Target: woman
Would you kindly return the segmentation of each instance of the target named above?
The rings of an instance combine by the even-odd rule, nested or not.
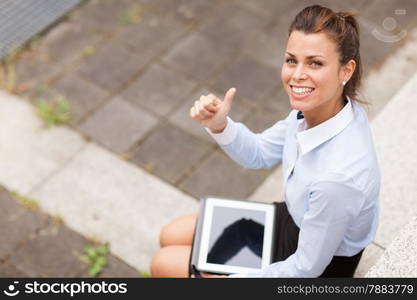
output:
[[[259,134],[253,134],[244,124],[234,122],[228,116],[236,89],[230,89],[222,102],[213,95],[201,96],[190,110],[191,118],[203,125],[226,153],[235,161],[247,168],[269,168],[282,161],[284,180],[284,202],[280,204],[278,231],[276,237],[278,245],[274,263],[258,272],[247,274],[234,274],[229,277],[352,277],[365,247],[371,243],[375,235],[378,221],[378,200],[380,184],[379,169],[367,116],[357,95],[361,80],[361,60],[359,50],[359,34],[358,24],[353,15],[347,12],[336,13],[329,9],[316,5],[307,7],[297,14],[289,29],[289,35],[281,77],[293,109],[286,118]],[[164,227],[161,233],[161,250],[153,257],[151,271],[153,276],[188,277],[188,262],[196,216],[186,216],[177,219]]]

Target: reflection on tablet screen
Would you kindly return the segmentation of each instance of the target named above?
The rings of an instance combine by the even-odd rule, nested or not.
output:
[[[261,268],[262,264],[262,257],[265,217],[265,212],[237,208],[219,207],[214,206],[213,211],[212,226],[210,231],[209,248],[207,259],[207,263],[220,264],[243,267],[254,268]]]

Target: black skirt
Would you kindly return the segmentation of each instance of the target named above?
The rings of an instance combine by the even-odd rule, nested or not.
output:
[[[294,222],[288,211],[287,206],[285,202],[276,202],[277,207],[276,224],[276,232],[275,236],[277,245],[274,257],[274,262],[283,261],[293,254],[297,249],[298,244],[299,228]],[[361,258],[364,248],[359,253],[351,257],[339,256],[334,256],[330,263],[319,277],[353,277],[355,271]]]

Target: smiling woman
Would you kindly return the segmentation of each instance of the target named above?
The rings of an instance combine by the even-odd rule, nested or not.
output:
[[[274,255],[274,263],[258,272],[245,274],[234,274],[229,277],[352,277],[361,258],[363,251],[374,239],[378,223],[378,202],[380,186],[380,173],[368,119],[362,104],[367,103],[357,99],[357,91],[360,85],[362,72],[359,48],[359,28],[354,16],[348,12],[336,12],[321,6],[315,5],[306,8],[299,12],[290,26],[286,52],[281,74],[283,85],[288,94],[292,110],[285,120],[277,121],[273,126],[258,134],[251,132],[244,124],[235,122],[228,116],[236,90],[232,87],[226,94],[223,101],[212,95],[202,95],[190,109],[190,117],[201,124],[231,158],[246,168],[269,168],[281,162],[283,171],[284,202],[279,203],[275,239],[277,251]],[[164,276],[179,277],[187,275],[192,239],[197,217],[193,215],[174,220],[163,228],[160,236],[162,249],[152,259],[152,276]]]
[[[343,99],[348,96],[353,100],[364,103],[357,98],[357,92],[361,79],[362,69],[359,48],[359,30],[357,22],[352,14],[348,12],[335,13],[330,10],[317,6],[313,6],[298,14],[289,28],[289,35],[285,57],[285,62],[282,68],[282,80],[285,88],[290,97],[291,106],[295,109],[302,111],[309,129],[336,115],[344,105]]]

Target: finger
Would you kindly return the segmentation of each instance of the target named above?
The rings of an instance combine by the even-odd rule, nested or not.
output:
[[[200,118],[196,111],[196,107],[194,106],[192,107],[191,107],[190,111],[190,115],[193,120],[200,121]]]
[[[215,114],[212,112],[210,112],[204,108],[203,104],[200,100],[198,104],[198,110],[197,108],[198,114],[199,114],[202,119],[203,117],[203,119],[212,117]]]
[[[205,101],[203,101],[204,108],[207,109],[207,110],[215,113],[219,109],[215,105],[217,98],[215,95],[211,94],[206,97]]]
[[[226,105],[230,107],[234,98],[236,92],[236,88],[232,88],[230,89],[229,89],[225,95],[224,102]]]

